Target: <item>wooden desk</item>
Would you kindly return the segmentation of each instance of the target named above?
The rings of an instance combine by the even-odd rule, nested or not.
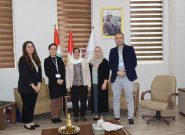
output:
[[[183,114],[181,115],[185,116],[185,103],[184,105],[185,99],[185,88],[179,88],[178,91],[179,95],[178,102],[178,107],[180,114]]]
[[[80,125],[80,133],[77,135],[94,135],[91,124],[87,124],[83,125]],[[132,135],[126,130],[128,129],[124,128],[116,131],[109,132],[105,132],[105,135]],[[60,135],[59,131],[58,133],[58,128],[52,128],[50,129],[43,129],[41,135]],[[117,121],[113,120],[109,121],[113,123],[118,123]]]
[[[0,129],[4,129],[5,127],[5,115],[4,111],[6,108],[10,108],[11,110],[11,112],[8,119],[9,119],[11,123],[16,123],[16,107],[15,102],[0,101]]]

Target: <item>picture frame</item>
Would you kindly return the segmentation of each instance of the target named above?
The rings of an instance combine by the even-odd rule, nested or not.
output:
[[[101,10],[100,16],[101,20],[100,18],[101,23],[99,24],[101,24],[100,28],[101,30],[101,34],[103,38],[114,38],[114,37],[117,32],[122,32],[122,33],[124,32],[124,28],[123,11],[122,7],[102,7]]]

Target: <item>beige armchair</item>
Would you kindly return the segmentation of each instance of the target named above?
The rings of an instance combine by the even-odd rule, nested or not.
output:
[[[149,109],[157,112],[155,116],[143,115],[141,116],[144,118],[149,118],[151,119],[147,119],[146,122],[148,124],[153,120],[155,119],[160,120],[164,122],[168,125],[170,124],[170,121],[166,119],[175,119],[175,116],[161,116],[161,111],[165,111],[169,109],[173,109],[173,105],[175,105],[175,103],[176,99],[174,95],[178,95],[179,94],[175,93],[176,91],[176,79],[174,76],[166,75],[157,75],[152,82],[151,89],[150,91],[143,92],[141,96],[141,102],[138,104],[143,108]],[[151,100],[144,100],[144,97],[147,92],[151,93]]]
[[[134,82],[133,85],[133,89],[134,103],[134,114],[136,117],[136,112],[138,109],[139,95],[139,84],[138,82]],[[112,110],[113,110],[113,96],[112,89],[112,85],[113,84],[109,83],[109,90],[108,88],[109,92],[109,109]],[[126,110],[127,108],[127,104],[124,92],[123,90],[122,93],[120,103],[120,109],[122,110]]]
[[[50,112],[50,104],[51,104],[49,95],[49,91],[47,85],[45,83],[44,77],[42,80],[41,90],[39,94],[38,95],[35,107],[34,114],[34,115],[43,114],[41,113],[46,113]],[[18,88],[14,88],[14,94],[15,100],[17,107],[21,114],[22,110],[22,100],[20,95],[18,91]]]

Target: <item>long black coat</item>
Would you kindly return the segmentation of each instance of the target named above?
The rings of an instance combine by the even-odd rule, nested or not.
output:
[[[63,61],[62,58],[58,57],[55,58],[57,58],[58,68],[58,74],[62,75],[61,76],[61,78],[56,78],[57,70],[54,62],[51,57],[50,55],[49,57],[47,57],[44,61],[44,65],[45,73],[49,80],[48,85],[50,93],[50,98],[53,99],[58,98],[65,95],[66,91],[65,78],[65,66]],[[64,80],[64,83],[61,85],[60,86],[57,82],[58,79],[60,79]]]
[[[109,80],[109,76],[110,70],[108,61],[104,58],[102,62],[102,64],[101,62],[98,68],[98,113],[104,112],[108,112],[109,110],[108,94],[108,86],[106,90],[102,90],[101,88],[103,83],[105,79],[108,80]],[[91,101],[92,112],[94,112],[94,102],[93,89],[93,85],[90,86],[92,86],[91,93],[91,100],[92,102]],[[93,65],[90,64],[91,78],[92,81],[92,71]]]
[[[28,64],[27,65],[26,58],[23,56],[21,56],[18,63],[19,73],[18,89],[20,93],[27,94],[31,94],[35,93],[34,89],[31,86],[31,85],[33,82],[36,86],[38,82],[42,82],[42,74],[41,67],[38,67],[38,73],[35,68],[31,69]]]

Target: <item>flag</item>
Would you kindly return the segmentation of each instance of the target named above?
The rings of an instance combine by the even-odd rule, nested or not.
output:
[[[72,56],[72,53],[74,46],[73,40],[72,31],[69,32],[68,46],[68,61],[70,61]]]
[[[89,62],[89,60],[93,58],[94,54],[94,50],[96,45],[95,43],[94,32],[92,28],[91,33],[88,43],[86,51],[86,56],[85,57],[88,62]]]
[[[56,24],[54,27],[54,45],[55,43],[58,47],[57,54],[57,56],[62,57],[60,46],[60,41],[57,29],[56,28]]]

